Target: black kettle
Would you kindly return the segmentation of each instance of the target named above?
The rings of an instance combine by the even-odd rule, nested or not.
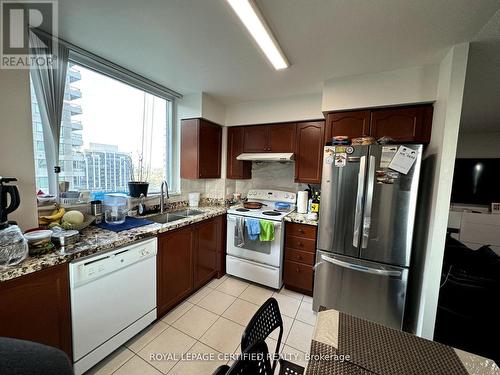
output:
[[[19,192],[17,186],[11,185],[3,185],[10,182],[18,181],[16,178],[2,177],[0,175],[0,229],[3,229],[9,226],[7,215],[13,212],[19,207],[20,203],[20,199]]]

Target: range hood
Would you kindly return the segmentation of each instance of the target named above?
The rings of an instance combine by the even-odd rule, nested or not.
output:
[[[249,161],[290,161],[294,159],[294,153],[243,153],[238,155],[236,159],[238,160]]]

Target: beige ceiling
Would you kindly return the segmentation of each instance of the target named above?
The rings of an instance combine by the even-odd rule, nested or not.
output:
[[[284,71],[274,71],[253,43],[239,21],[223,0],[59,0],[59,29],[61,37],[90,51],[139,73],[184,94],[203,91],[213,95],[224,103],[230,103],[320,92],[322,84],[328,78],[394,69],[439,62],[448,46],[472,39],[500,7],[500,0],[258,0],[259,5],[292,65]]]

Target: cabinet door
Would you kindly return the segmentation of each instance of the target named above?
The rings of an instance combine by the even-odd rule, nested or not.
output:
[[[325,135],[325,141],[329,142],[333,136],[346,136],[353,138],[359,137],[365,135],[369,135],[370,129],[370,111],[351,111],[347,112],[328,113],[327,117],[327,123]]]
[[[312,296],[313,286],[314,272],[312,266],[297,262],[293,261],[285,260],[284,265],[283,281],[287,289],[295,290]]]
[[[268,150],[269,152],[286,153],[293,153],[295,148],[296,126],[295,122],[288,124],[283,124],[269,125],[269,145]]]
[[[321,121],[297,124],[297,138],[295,152],[295,182],[310,183],[317,184],[321,183],[322,162],[323,152],[325,123]]]
[[[245,126],[244,129],[243,152],[267,152],[269,147],[268,142],[268,125],[259,125],[257,126]]]
[[[168,310],[179,302],[186,296],[190,294],[193,288],[192,260],[194,243],[194,231],[192,226],[190,226],[161,235],[158,240],[157,269],[157,308],[159,317],[165,314]]]
[[[370,131],[371,135],[377,139],[386,136],[391,138],[398,142],[411,142],[428,143],[430,140],[430,134],[432,119],[432,105],[421,106],[375,110],[372,113],[371,126]]]
[[[238,155],[243,152],[243,145],[244,127],[228,127],[227,144],[227,178],[232,179],[251,179],[251,161],[240,161],[236,159]]]
[[[194,288],[196,289],[202,286],[216,275],[218,266],[217,261],[219,243],[220,233],[220,222],[215,218],[204,221],[197,225],[196,230],[197,243],[196,244],[194,254]]]
[[[0,336],[29,340],[58,348],[64,351],[72,358],[71,328],[68,265],[62,264],[5,282],[0,283]]]
[[[202,119],[200,120],[199,135],[199,153],[198,157],[199,169],[199,178],[220,178],[221,174],[221,154],[222,132],[222,128],[218,125],[209,122]]]

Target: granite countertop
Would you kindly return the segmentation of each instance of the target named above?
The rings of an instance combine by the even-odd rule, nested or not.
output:
[[[294,211],[294,212],[291,213],[285,216],[284,219],[285,221],[290,222],[304,224],[315,226],[319,225],[317,220],[310,220],[306,218],[307,214],[301,214]]]
[[[60,249],[53,252],[39,256],[29,257],[17,265],[1,269],[0,267],[0,282],[6,281],[50,267],[60,264],[67,263],[73,260],[93,254],[106,251],[135,242],[139,240],[153,237],[159,234],[214,217],[222,215],[226,213],[226,208],[223,206],[203,206],[196,209],[204,213],[173,222],[162,224],[155,223],[140,227],[120,232],[115,232],[102,229],[92,226],[82,231],[82,235],[80,241],[73,245],[67,246],[63,253]]]

